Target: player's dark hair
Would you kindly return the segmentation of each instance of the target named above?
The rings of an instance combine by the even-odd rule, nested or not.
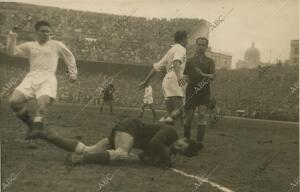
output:
[[[181,41],[184,40],[186,37],[187,39],[187,32],[184,30],[179,30],[181,31],[176,31],[174,35],[174,41],[177,43],[183,42]]]
[[[196,156],[198,153],[199,148],[199,144],[193,140],[189,139],[187,140],[188,146],[188,147],[183,154],[184,156],[191,157]]]
[[[209,40],[205,37],[198,37],[196,40],[196,44],[198,41],[198,40],[202,39],[200,40],[205,40],[206,42],[207,47],[209,43]]]
[[[40,20],[42,21],[37,21],[35,25],[35,30],[37,30],[42,26],[46,26],[50,27],[50,26],[49,22],[48,22],[44,20]]]

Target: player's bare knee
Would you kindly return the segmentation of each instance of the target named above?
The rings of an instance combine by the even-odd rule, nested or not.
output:
[[[11,107],[14,111],[14,112],[18,112],[23,107],[21,102],[19,102],[19,101],[16,97],[12,96],[9,98],[9,103]]]
[[[52,103],[52,98],[51,98],[48,96],[42,96],[38,98],[37,101],[37,105],[42,108],[45,108]]]
[[[51,141],[55,140],[55,138],[59,135],[54,131],[55,130],[49,129],[44,133],[44,139],[49,140],[47,141]]]
[[[75,153],[80,154],[86,153],[86,148],[88,147],[84,144],[80,142],[79,142],[76,147],[75,149]]]

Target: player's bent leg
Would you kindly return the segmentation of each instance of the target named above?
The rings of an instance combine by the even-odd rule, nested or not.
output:
[[[174,121],[170,116],[170,115],[174,109],[172,104],[172,100],[171,98],[173,97],[166,97],[165,99],[165,103],[167,112],[164,116],[159,119],[159,122],[165,123],[173,125]]]
[[[167,112],[166,116],[168,116],[173,110],[171,99],[172,98],[168,97],[166,98],[165,99],[165,103]]]
[[[154,119],[157,120],[157,118],[158,120],[157,115],[152,105],[153,104],[149,104],[149,106],[153,114]]]
[[[105,138],[101,140],[95,144],[91,146],[85,146],[84,152],[82,153],[89,154],[98,153],[103,152],[109,149],[110,147],[109,141],[108,138]]]
[[[50,106],[53,100],[54,99],[47,95],[43,95],[37,98],[37,103],[36,116],[34,117],[33,124],[32,132],[30,134],[30,138],[32,139],[36,139],[34,138],[39,137],[35,134],[39,134],[39,130],[43,128],[44,118],[46,116],[48,107]]]
[[[198,108],[198,115],[197,132],[197,140],[199,143],[203,143],[203,140],[205,135],[207,124],[205,117],[207,111],[207,107],[203,105],[200,105]]]
[[[28,101],[25,95],[21,92],[17,90],[15,90],[10,97],[9,100],[10,105],[12,109],[15,113],[17,117],[23,121],[28,127],[29,128],[31,128],[33,121],[31,116],[30,116],[28,111],[25,106],[25,103]]]
[[[109,150],[103,151],[105,152],[101,152],[90,154],[84,154],[82,161],[82,163],[87,164],[92,164],[90,163],[97,164],[107,164],[111,161],[116,160],[128,159],[129,155],[129,153],[133,145],[134,139],[132,136],[127,133],[123,132],[116,131],[115,134],[114,139],[115,149]]]
[[[37,104],[36,117],[41,117],[42,119],[46,116],[48,107],[52,104],[53,98],[49,97],[51,96],[45,95],[43,95],[38,98],[37,99]]]
[[[185,109],[184,124],[184,137],[185,137],[189,139],[190,139],[191,135],[191,128],[194,117],[194,109]]]
[[[80,142],[77,140],[73,139],[65,138],[59,135],[55,130],[49,129],[46,130],[44,129],[40,130],[38,130],[39,133],[36,138],[43,139],[52,144],[66,151],[71,152],[75,152],[81,150],[83,151],[85,145]]]
[[[110,109],[110,114],[113,115],[113,104],[111,99],[109,102],[108,100],[108,102]]]
[[[143,116],[146,104],[144,102],[141,107],[141,111],[139,117],[142,118]]]
[[[173,108],[173,110],[171,114],[169,115],[175,120],[176,120],[181,117],[183,113],[182,112],[183,105],[183,101],[182,97],[177,96],[175,97],[171,97],[171,101]]]
[[[75,148],[75,152],[68,155],[66,161],[66,165],[72,165],[72,166],[80,164],[89,164],[93,163],[100,164],[105,164],[109,163],[109,153],[106,151],[110,146],[108,138],[105,138],[100,141],[94,145],[90,146],[86,146],[86,145],[80,142],[79,141]]]
[[[116,130],[114,140],[115,148],[116,150],[120,149],[128,154],[132,148],[134,143],[134,139],[133,136],[125,132],[117,131]]]
[[[104,101],[105,100],[102,100],[100,108],[100,112],[102,112],[103,111]]]

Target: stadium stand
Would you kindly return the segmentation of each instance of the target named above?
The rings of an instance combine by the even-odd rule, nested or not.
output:
[[[0,3],[0,80],[1,92],[5,98],[10,94],[17,82],[21,80],[24,75],[23,71],[27,69],[28,65],[26,61],[22,59],[9,57],[5,54],[6,36],[10,28],[19,21],[30,14],[33,18],[32,22],[27,25],[20,36],[20,41],[32,40],[32,33],[33,25],[36,20],[49,19],[54,31],[53,38],[64,42],[73,52],[79,65],[80,78],[76,84],[70,84],[65,73],[65,66],[60,64],[58,72],[58,102],[83,103],[99,104],[101,97],[96,90],[106,78],[121,73],[114,79],[115,93],[115,106],[140,107],[144,91],[137,92],[138,83],[142,80],[152,63],[159,60],[172,43],[172,38],[174,31],[185,28],[190,33],[201,21],[197,19],[150,19],[146,18],[87,12],[15,3]],[[284,100],[291,92],[291,88],[295,82],[298,82],[298,66],[273,66],[266,73],[260,74],[260,69],[218,70],[216,79],[212,85],[213,96],[217,99],[218,106],[222,109],[224,115],[238,115],[236,111],[245,109],[245,116],[255,118],[265,118],[271,111],[272,115],[267,119],[298,121],[299,112],[298,101],[299,96],[298,91]],[[163,99],[161,89],[160,76],[157,76],[152,82],[154,101],[154,107],[163,109]],[[10,89],[4,89],[12,79],[14,83]],[[274,106],[276,109],[273,113]]]

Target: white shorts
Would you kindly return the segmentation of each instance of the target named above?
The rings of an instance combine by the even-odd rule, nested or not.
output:
[[[176,76],[168,76],[166,75],[163,80],[162,85],[162,89],[165,99],[167,99],[169,97],[178,96],[183,97],[184,95],[184,91],[183,87],[180,87],[178,83],[177,78]]]
[[[25,95],[26,99],[38,98],[43,95],[46,95],[54,99],[56,98],[57,94],[57,80],[54,74],[42,71],[35,71],[27,74],[21,83],[16,89]]]
[[[144,98],[143,100],[144,104],[153,104],[153,98],[151,97],[147,97],[149,98]]]

